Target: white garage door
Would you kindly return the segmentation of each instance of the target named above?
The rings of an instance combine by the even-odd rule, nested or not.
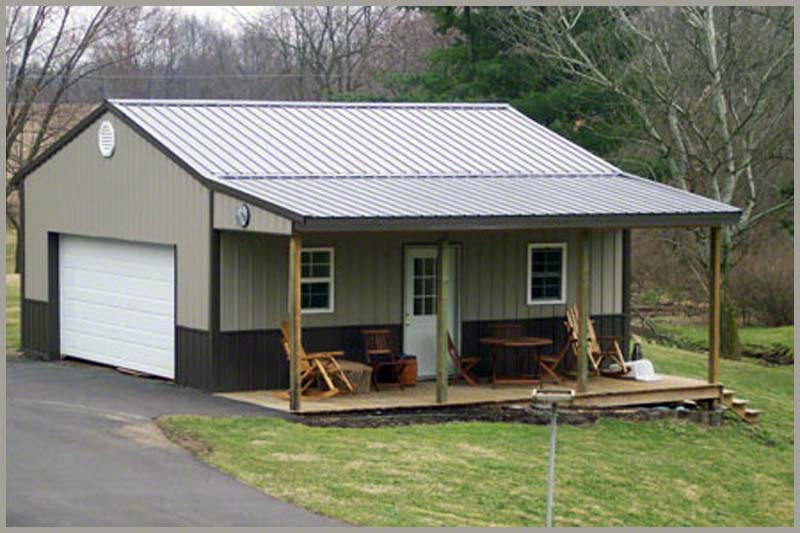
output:
[[[174,378],[174,250],[168,246],[61,235],[59,247],[60,333],[62,354],[169,378]]]

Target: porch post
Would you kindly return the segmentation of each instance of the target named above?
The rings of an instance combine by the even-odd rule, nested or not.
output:
[[[436,403],[446,403],[448,394],[448,375],[447,371],[448,345],[448,337],[450,282],[449,276],[450,264],[450,249],[448,240],[446,236],[438,243],[437,264],[437,342],[436,365]]]
[[[587,392],[588,374],[589,346],[588,339],[590,292],[590,266],[591,234],[589,230],[582,230],[580,234],[579,257],[578,296],[579,324],[579,339],[580,353],[577,357],[577,392]]]
[[[709,343],[708,382],[714,384],[719,383],[720,324],[721,320],[721,228],[717,226],[710,229],[709,254],[710,275],[709,280]]]
[[[299,379],[299,356],[301,344],[301,237],[297,234],[291,234],[289,244],[289,272],[288,305],[290,341],[289,378],[290,384],[290,393],[289,398],[291,411],[298,411],[301,406],[301,393]]]

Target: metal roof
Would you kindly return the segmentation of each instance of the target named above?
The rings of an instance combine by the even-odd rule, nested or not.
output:
[[[544,216],[625,214],[640,215],[711,213],[717,212],[737,214],[737,209],[704,197],[638,177],[619,175],[613,176],[553,177],[491,177],[387,178],[225,179],[226,184],[250,195],[266,198],[305,217],[330,218],[455,217]]]
[[[420,104],[157,100],[111,100],[109,104],[203,178],[306,219],[418,219],[524,217],[542,219],[564,217],[674,217],[670,225],[680,224],[680,216],[704,220],[708,224],[736,222],[741,210],[689,192],[624,173],[612,165],[544,127],[505,104]]]
[[[594,175],[620,172],[617,168],[526,117],[506,104],[371,104],[279,102],[119,100],[111,100],[113,105],[182,159],[188,162],[206,177],[225,176],[293,177],[298,176],[387,176]]]

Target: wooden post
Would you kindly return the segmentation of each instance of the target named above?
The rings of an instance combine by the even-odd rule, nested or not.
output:
[[[451,262],[449,242],[445,236],[439,243],[437,257],[437,340],[436,367],[436,403],[446,403],[448,394],[448,333],[450,286],[450,266]]]
[[[589,230],[581,230],[580,235],[579,258],[578,291],[579,335],[580,356],[578,354],[577,369],[577,392],[586,392],[588,381],[588,365],[590,348],[588,340],[590,293],[590,267],[591,235]]]
[[[301,238],[297,233],[290,236],[289,247],[289,272],[288,305],[290,340],[290,353],[289,370],[290,392],[289,398],[291,411],[298,411],[301,406],[301,393],[299,379],[299,356],[301,349],[301,251]]]
[[[710,268],[709,287],[709,364],[708,382],[714,384],[719,383],[720,324],[721,318],[721,227],[711,227],[710,232],[709,249],[709,264]]]

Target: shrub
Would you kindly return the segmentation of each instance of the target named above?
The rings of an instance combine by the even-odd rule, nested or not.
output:
[[[781,238],[774,238],[753,250],[740,260],[730,273],[729,284],[732,296],[740,312],[742,322],[746,325],[758,325],[770,327],[793,324],[793,306],[794,302],[793,281],[793,249],[788,240]]]

